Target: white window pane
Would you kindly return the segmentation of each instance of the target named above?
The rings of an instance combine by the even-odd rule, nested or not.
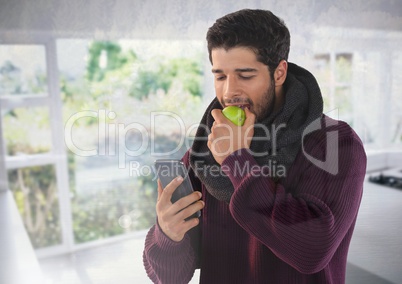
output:
[[[47,152],[51,150],[51,136],[49,116],[49,111],[47,107],[29,107],[25,108],[17,108],[9,110],[3,110],[3,116],[2,120],[3,126],[3,134],[7,147],[6,151],[9,156],[14,156],[24,154],[35,154]]]
[[[59,213],[59,205],[57,191],[57,184],[55,174],[55,167],[52,165],[43,166],[29,167],[10,170],[8,172],[9,186],[12,191],[25,226],[34,248],[42,248],[56,245],[61,243],[61,231]]]
[[[390,120],[391,136],[392,142],[398,144],[402,144],[402,74],[398,71],[402,69],[402,52],[395,52],[394,55],[392,65],[392,78],[391,82],[392,84],[391,109],[390,116],[391,114]]]
[[[94,240],[101,239],[136,230],[146,229],[154,223],[155,219],[155,206],[156,194],[155,185],[152,179],[152,175],[146,176],[131,176],[128,169],[119,169],[116,163],[97,157],[81,157],[73,155],[74,165],[73,172],[71,178],[70,187],[73,193],[72,205],[74,236],[76,244]]]
[[[347,122],[353,127],[353,114],[352,95],[351,88],[349,87],[337,87],[335,88],[334,99],[336,108],[338,111],[339,115],[339,119],[340,119]]]
[[[336,55],[335,75],[335,79],[337,83],[343,83],[343,84],[347,83],[348,84],[352,82],[352,54],[348,53],[342,53]]]
[[[331,80],[330,56],[329,54],[328,54],[318,54],[314,56],[314,74],[319,84],[329,84]]]
[[[46,65],[45,50],[44,46],[38,45],[0,45],[0,96],[17,95],[47,94],[48,89],[47,86]]]

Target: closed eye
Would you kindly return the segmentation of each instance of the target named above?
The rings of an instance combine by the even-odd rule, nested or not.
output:
[[[239,75],[240,78],[244,80],[249,80],[253,78],[254,77],[256,77],[254,75],[250,76]]]
[[[222,81],[227,78],[226,77],[226,76],[217,76],[214,78],[218,81]]]

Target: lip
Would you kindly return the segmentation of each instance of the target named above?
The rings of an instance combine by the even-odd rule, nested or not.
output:
[[[246,108],[250,109],[250,104],[225,104],[225,106],[236,106],[243,109],[244,110]]]
[[[223,104],[226,106],[235,106],[239,107],[243,109],[248,108],[250,109],[252,103],[250,99],[246,97],[234,97],[232,98],[227,98],[223,100]]]

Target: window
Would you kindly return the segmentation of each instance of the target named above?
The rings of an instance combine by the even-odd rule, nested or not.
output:
[[[45,249],[51,247],[61,247],[66,246],[66,238],[68,218],[68,208],[60,202],[65,184],[65,163],[61,149],[61,139],[58,138],[60,133],[58,102],[59,98],[57,89],[53,83],[57,70],[51,59],[54,54],[54,45],[46,39],[38,43],[0,44],[0,89],[2,136],[5,153],[5,164],[9,188],[11,189],[21,215],[28,234],[34,247],[38,249]]]
[[[345,121],[352,125],[353,125],[353,109],[352,86],[353,77],[352,71],[353,55],[350,53],[327,53],[325,54],[316,54],[314,57],[317,80],[320,84],[324,102],[324,112],[331,112],[336,110],[340,119]]]
[[[391,140],[393,143],[401,145],[402,143],[402,111],[401,113],[402,105],[402,73],[395,70],[401,70],[402,66],[402,52],[394,52],[392,60],[392,69],[390,79],[392,85],[391,89],[390,106],[390,111],[391,115],[390,119],[389,124],[391,128]]]
[[[69,151],[69,170],[74,243],[83,243],[122,234],[126,232],[148,229],[155,221],[156,182],[151,167],[158,155],[171,152],[171,157],[181,158],[188,146],[182,140],[184,132],[181,126],[197,123],[201,116],[202,45],[198,42],[136,41],[115,41],[58,40],[60,74],[66,141]]]
[[[7,155],[6,160],[9,187],[13,192],[27,231],[39,256],[61,253],[102,240],[148,229],[155,221],[156,182],[152,170],[153,161],[159,157],[181,157],[190,145],[190,137],[195,131],[204,109],[202,97],[204,52],[203,43],[198,41],[167,41],[143,40],[99,41],[66,39],[55,42],[46,40],[41,44],[20,44],[0,45],[0,91],[3,137]]]
[[[335,50],[345,48],[341,40],[336,47],[332,46],[333,52],[317,51],[313,58],[312,72],[316,77],[321,88],[324,101],[324,113],[349,123],[361,138],[367,150],[379,150],[400,145],[402,141],[402,121],[400,113],[401,103],[401,77],[398,71],[402,65],[401,52],[395,51],[385,52],[375,45],[379,40],[373,40],[373,46],[366,49],[357,48],[351,45],[348,52]],[[373,39],[381,36],[372,34]]]
[[[42,95],[46,95],[48,93],[47,82],[45,51],[44,46],[36,45],[4,45],[0,47],[0,96]]]

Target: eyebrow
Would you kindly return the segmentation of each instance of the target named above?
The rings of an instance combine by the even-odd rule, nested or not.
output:
[[[257,69],[253,68],[239,68],[235,69],[235,72],[241,73],[246,72],[257,72]],[[217,73],[219,74],[224,73],[223,70],[219,69],[212,69],[212,73]]]

